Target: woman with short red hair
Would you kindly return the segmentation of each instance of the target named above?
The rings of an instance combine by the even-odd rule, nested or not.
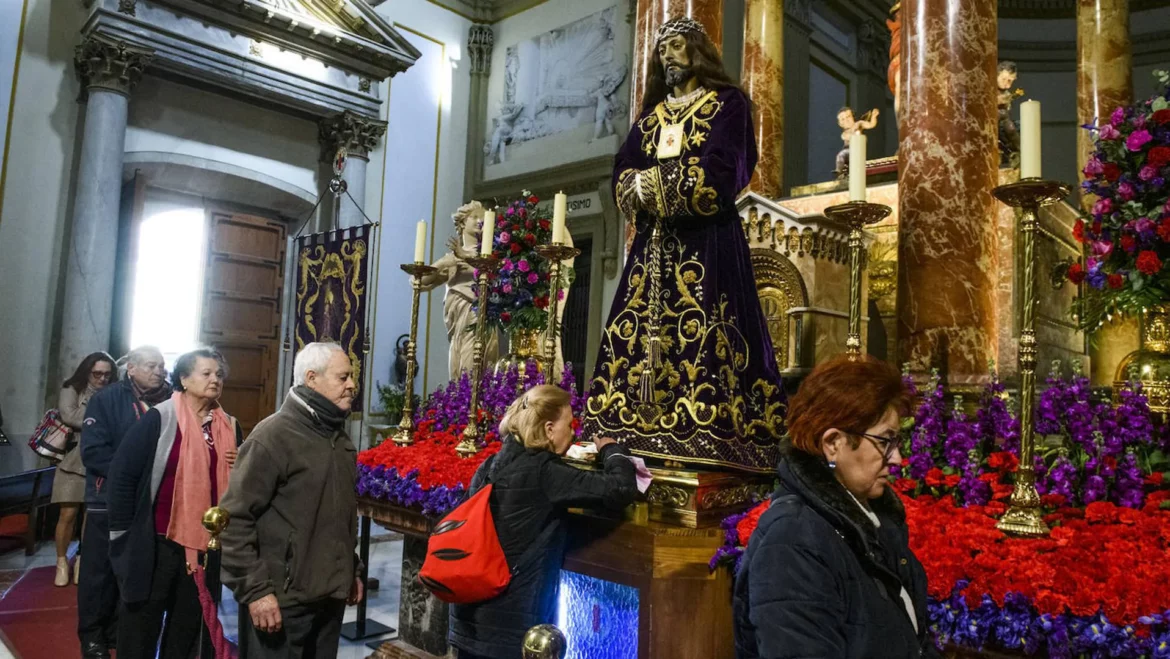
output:
[[[738,659],[779,658],[875,659],[937,656],[926,625],[926,575],[910,549],[903,505],[888,485],[889,466],[900,464],[899,433],[901,416],[907,412],[910,398],[897,370],[868,356],[854,361],[844,357],[817,366],[789,403],[788,430],[778,470],[779,486],[750,541],[735,586],[735,628]]]

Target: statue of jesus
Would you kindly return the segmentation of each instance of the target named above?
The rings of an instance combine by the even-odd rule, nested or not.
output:
[[[657,31],[654,57],[639,117],[616,157],[613,181],[618,207],[637,229],[603,335],[584,417],[585,434],[612,436],[639,455],[692,464],[771,472],[775,466],[787,403],[755,286],[748,245],[735,204],[738,193],[747,186],[757,161],[750,99],[725,74],[719,53],[697,21],[681,17],[663,24]]]

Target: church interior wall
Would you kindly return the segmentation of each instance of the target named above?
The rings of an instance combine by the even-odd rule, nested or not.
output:
[[[80,140],[82,108],[76,101],[78,87],[73,71],[73,40],[61,36],[77,34],[84,18],[82,3],[27,0],[23,25],[23,39],[19,46],[19,71],[12,89],[16,58],[4,59],[0,95],[12,102],[3,118],[11,121],[7,133],[5,175],[0,212],[0,305],[0,370],[11,375],[0,388],[0,407],[4,414],[5,429],[16,446],[33,430],[49,399],[55,400],[57,388],[53,334],[60,314],[61,246],[67,243],[66,229]],[[11,18],[20,26],[21,2],[5,2],[0,10],[0,23],[8,25]],[[5,26],[1,45],[6,52],[16,53],[15,34]]]
[[[136,87],[130,104],[125,152],[154,152],[193,157],[249,169],[314,193],[318,192],[317,167],[320,151],[316,122],[152,75],[146,75]]]
[[[371,369],[372,379],[388,385],[393,368],[397,338],[409,332],[411,292],[406,275],[397,266],[413,260],[413,235],[418,220],[427,222],[427,262],[432,262],[445,253],[447,241],[455,234],[451,215],[463,202],[470,78],[466,43],[471,20],[425,0],[403,0],[381,4],[376,10],[393,24],[423,54],[413,67],[389,80],[383,118],[389,123],[383,143],[370,156],[367,211],[374,218],[382,218],[381,247]],[[448,344],[443,317],[443,286],[421,296],[418,332],[419,377],[416,385],[422,394],[448,382]]]

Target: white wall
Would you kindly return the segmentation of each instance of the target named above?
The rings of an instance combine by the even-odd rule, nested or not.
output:
[[[309,191],[317,192],[317,163],[320,152],[316,123],[208,91],[148,75],[135,87],[130,108],[125,146],[125,152],[155,152],[189,156],[229,164],[259,172]]]
[[[396,339],[409,331],[411,293],[407,277],[398,266],[413,260],[414,226],[422,218],[428,225],[429,260],[433,261],[445,252],[445,244],[454,231],[450,216],[463,202],[462,196],[470,87],[469,61],[465,46],[471,21],[424,0],[397,0],[377,8],[423,54],[413,67],[391,79],[383,97],[389,99],[385,112],[388,128],[383,146],[371,155],[366,201],[371,217],[382,217],[382,234],[371,370],[373,381],[390,382]],[[444,288],[422,296],[418,332],[420,373],[416,385],[422,394],[447,383],[447,342],[442,312]]]
[[[74,39],[61,36],[78,34],[84,17],[81,3],[28,0],[18,79],[12,106],[13,123],[7,141],[9,155],[0,222],[0,305],[0,372],[10,374],[0,386],[0,406],[4,412],[6,432],[18,444],[31,431],[45,410],[46,394],[58,388],[48,380],[55,377],[53,342],[60,267],[60,251],[72,196],[76,146],[80,135],[79,114],[82,108],[76,103],[77,85],[73,72]],[[0,20],[6,24],[10,15],[6,9]],[[0,87],[0,94],[7,96],[10,90]],[[4,45],[10,45],[6,26]],[[9,0],[4,6],[20,4]]]

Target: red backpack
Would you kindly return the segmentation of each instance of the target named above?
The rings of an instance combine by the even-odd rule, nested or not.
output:
[[[510,582],[512,574],[499,541],[490,506],[490,497],[494,485],[487,484],[445,516],[434,528],[428,541],[426,557],[418,577],[419,582],[440,600],[454,604],[470,604],[494,598],[504,591]]]

